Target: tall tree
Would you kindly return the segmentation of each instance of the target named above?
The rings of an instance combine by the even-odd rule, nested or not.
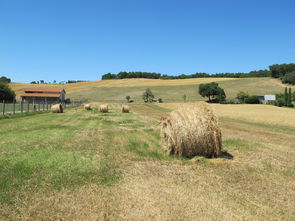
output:
[[[0,83],[0,101],[5,101],[12,102],[15,98],[15,92],[7,85],[9,84],[4,83]]]
[[[199,87],[199,94],[203,97],[208,97],[210,103],[211,101],[211,99],[217,97],[218,99],[218,101],[225,99],[226,96],[224,91],[220,86],[219,88],[218,83],[214,82],[213,82],[205,84],[200,84]]]
[[[11,79],[4,76],[0,77],[0,83],[11,83]]]
[[[291,107],[292,105],[292,93],[291,88],[289,88],[288,99],[288,105],[286,106]]]

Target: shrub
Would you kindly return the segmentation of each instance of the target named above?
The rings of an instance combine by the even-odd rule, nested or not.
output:
[[[259,96],[249,96],[249,97],[245,99],[245,103],[250,104],[260,104],[261,103],[258,97]]]
[[[158,98],[158,102],[160,103],[164,103],[163,102],[162,98]]]
[[[150,88],[147,88],[145,92],[143,94],[143,98],[144,102],[151,102],[149,103],[154,102],[154,96]]]
[[[245,101],[249,96],[250,95],[246,92],[240,91],[237,95],[237,97],[236,97],[241,103],[245,103]]]

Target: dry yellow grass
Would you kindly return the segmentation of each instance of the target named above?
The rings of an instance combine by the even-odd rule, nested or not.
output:
[[[227,105],[219,104],[210,104],[216,111],[218,117],[223,117],[257,123],[270,124],[285,126],[289,126],[294,127],[295,125],[295,109],[278,107],[270,105],[243,104],[237,105],[225,104]],[[167,108],[173,110],[184,104],[182,103],[163,103],[161,104],[157,104],[158,106]]]
[[[194,79],[179,79],[171,80],[149,79],[132,79],[112,80],[108,80],[92,81],[61,85],[55,84],[56,85],[50,84],[51,85],[45,84],[40,85],[38,84],[16,83],[10,83],[11,88],[17,93],[17,97],[22,93],[25,88],[49,88],[47,87],[56,88],[64,88],[67,93],[77,92],[85,90],[88,90],[92,88],[101,87],[133,87],[148,86],[146,87],[153,86],[166,86],[185,85],[189,85],[205,83],[216,81],[221,82],[219,81],[237,80],[233,78],[196,78]]]

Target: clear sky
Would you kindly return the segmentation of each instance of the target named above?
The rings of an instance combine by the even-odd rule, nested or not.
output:
[[[100,79],[102,74],[109,72],[114,73],[121,71],[140,71],[155,72],[174,75],[179,74],[191,74],[197,72],[217,73],[224,72],[246,72],[252,70],[267,68],[269,64],[295,62],[295,0],[78,0],[0,0],[0,76],[4,75],[9,77],[16,82],[29,82],[33,80],[57,81],[68,80],[95,80]]]

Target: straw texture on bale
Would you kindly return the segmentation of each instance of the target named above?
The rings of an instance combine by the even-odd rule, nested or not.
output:
[[[87,110],[92,110],[92,108],[90,104],[85,104],[84,109]]]
[[[221,131],[218,124],[218,120],[215,114],[210,105],[205,102],[200,102],[196,104],[185,105],[170,113],[169,116],[161,119],[161,135],[166,144],[166,147],[170,155],[175,155],[185,157],[192,157],[198,155],[202,155],[208,157],[216,157],[221,155],[222,141]]]
[[[99,106],[99,111],[103,113],[107,113],[108,111],[108,105],[107,104],[103,104]]]
[[[54,104],[56,105],[52,105],[51,108],[52,113],[63,113],[63,108],[61,104]]]
[[[130,111],[130,107],[127,105],[123,105],[122,108],[122,113],[129,113]]]

